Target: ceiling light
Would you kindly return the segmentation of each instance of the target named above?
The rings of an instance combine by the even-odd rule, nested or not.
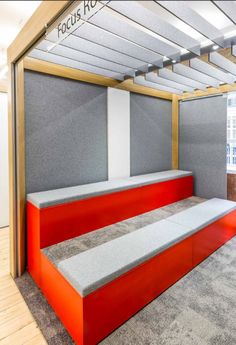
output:
[[[212,49],[215,50],[216,50],[220,47],[217,45],[213,45]]]

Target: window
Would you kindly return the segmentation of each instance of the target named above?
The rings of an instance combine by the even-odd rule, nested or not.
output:
[[[232,93],[228,95],[227,112],[227,143],[226,154],[227,166],[227,170],[236,170],[236,93]]]

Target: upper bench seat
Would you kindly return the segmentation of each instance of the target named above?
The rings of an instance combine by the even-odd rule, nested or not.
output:
[[[74,288],[78,290],[81,296],[85,296],[111,281],[138,265],[153,257],[168,248],[188,237],[232,211],[236,209],[236,203],[230,201],[214,198],[179,213],[166,219],[144,227],[138,230],[103,244],[58,263],[58,270],[64,275]]]
[[[142,175],[130,177],[131,178],[113,180],[87,184],[71,187],[63,188],[47,191],[32,193],[27,195],[27,200],[29,201],[38,208],[43,208],[56,205],[68,203],[74,201],[90,198],[96,196],[107,194],[111,193],[143,186],[150,184],[172,180],[192,175],[190,171],[172,170],[166,171]]]

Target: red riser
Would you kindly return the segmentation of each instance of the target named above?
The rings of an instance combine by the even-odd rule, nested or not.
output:
[[[135,216],[186,198],[193,195],[193,177],[189,176],[183,178],[154,184],[104,195],[60,205],[53,206],[45,208],[39,210],[40,216],[40,247],[43,248],[49,246],[103,227]]]
[[[193,236],[193,267],[197,265],[220,247],[229,240],[236,235],[236,211],[233,211],[217,221],[198,232]]]
[[[189,238],[174,246],[157,256],[136,267],[125,274],[85,297],[84,300],[84,311],[85,327],[84,334],[85,344],[96,344],[150,302],[192,269],[192,239]]]
[[[226,242],[236,234],[236,210],[226,216],[179,243],[171,247],[162,253],[117,278],[84,298],[81,297],[41,252],[40,283],[40,287],[62,322],[69,332],[76,343],[82,345],[92,345],[96,344],[124,322],[190,271],[202,260],[210,255],[213,251]]]

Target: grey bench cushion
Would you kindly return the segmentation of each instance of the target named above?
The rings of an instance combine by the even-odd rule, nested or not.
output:
[[[36,193],[32,193],[27,195],[27,200],[39,208],[44,208],[50,206],[66,203],[91,197],[101,195],[133,188],[157,182],[161,182],[174,179],[180,178],[191,175],[193,174],[191,172],[176,170],[170,170],[168,171],[160,172],[149,174],[132,177],[125,179],[119,179],[110,181],[106,181],[71,187],[64,188]]]
[[[236,209],[236,202],[215,198],[213,198],[202,203],[187,209],[172,216],[168,217],[168,221],[185,226],[187,226],[194,231],[196,231],[206,226],[222,217],[226,214]]]
[[[181,241],[205,226],[213,222],[226,214],[236,209],[236,203],[230,201],[218,199],[211,199],[168,218],[144,227],[138,230],[96,247],[67,259],[61,261],[58,265],[58,269],[82,296],[85,296],[141,263],[170,247],[170,246]]]
[[[180,225],[174,224],[165,220],[162,220],[133,232],[101,245],[62,261],[58,265],[58,269],[80,293],[83,297],[134,267],[159,253],[185,237],[188,232],[188,228]]]

